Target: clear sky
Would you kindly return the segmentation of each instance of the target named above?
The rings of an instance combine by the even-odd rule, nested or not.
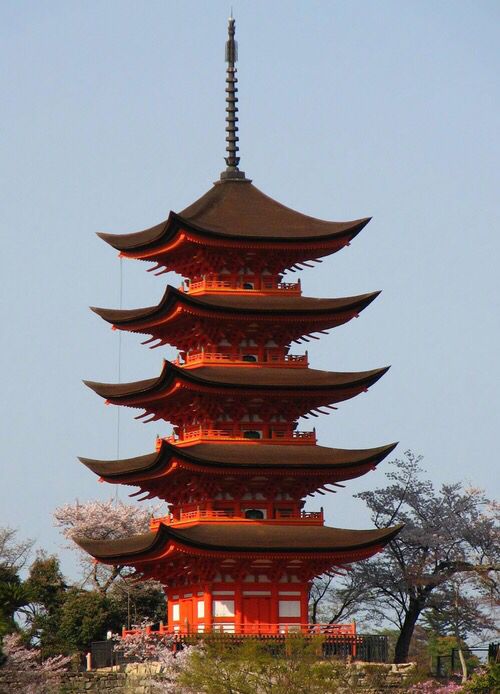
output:
[[[391,371],[369,392],[341,405],[337,413],[315,420],[321,444],[349,448],[370,447],[400,440],[399,453],[410,448],[425,455],[425,467],[436,484],[460,479],[498,495],[497,459],[499,418],[499,314],[498,101],[500,3],[493,1],[391,1],[342,2],[233,0],[239,46],[241,166],[261,190],[291,207],[320,218],[342,220],[373,216],[373,220],[348,248],[301,276],[306,295],[336,297],[382,289],[382,295],[357,319],[310,346],[312,366],[334,370],[363,370],[391,364]],[[224,166],[224,45],[230,2],[22,0],[0,4],[1,176],[2,352],[2,474],[0,524],[13,526],[52,552],[64,545],[50,519],[54,507],[75,499],[108,498],[112,491],[76,461],[76,455],[111,459],[116,453],[116,412],[81,384],[81,379],[113,381],[117,378],[118,338],[87,306],[119,306],[119,264],[116,255],[94,232],[124,233],[143,229],[184,208],[207,190]],[[351,498],[356,491],[383,484],[385,464],[333,497],[310,502],[310,510],[326,503],[329,524],[357,528],[370,525],[362,502]],[[123,307],[141,307],[158,302],[166,281],[147,274],[144,263],[123,262]],[[147,350],[136,336],[123,335],[122,380],[157,376],[168,350]],[[124,457],[151,452],[155,434],[166,432],[168,427],[134,422],[135,410],[122,411],[120,450]],[[70,576],[77,572],[69,552],[63,551],[63,567]]]

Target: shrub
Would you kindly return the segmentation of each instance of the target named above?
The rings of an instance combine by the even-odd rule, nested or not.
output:
[[[468,693],[481,694],[489,694],[500,691],[500,663],[493,663],[485,668],[478,670],[464,686],[463,691]]]

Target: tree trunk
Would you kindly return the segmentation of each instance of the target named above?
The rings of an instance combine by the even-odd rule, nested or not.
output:
[[[466,661],[464,653],[462,648],[460,642],[458,642],[458,650],[459,656],[462,672],[462,685],[463,683],[464,685],[467,680],[468,676],[468,670]]]
[[[406,614],[404,622],[395,646],[395,652],[394,663],[402,663],[407,661],[410,644],[416,623],[420,615],[422,609],[418,601],[410,598],[409,608]]]

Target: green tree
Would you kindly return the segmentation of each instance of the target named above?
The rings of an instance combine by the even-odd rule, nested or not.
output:
[[[16,612],[28,602],[27,592],[19,575],[20,570],[25,566],[33,545],[33,540],[17,541],[17,530],[7,527],[0,527],[0,637],[8,633],[19,630],[14,617]]]
[[[16,612],[28,602],[28,595],[27,591],[15,569],[5,566],[0,565],[0,637],[17,630],[18,628],[14,617]]]
[[[44,656],[55,655],[65,650],[59,634],[61,611],[65,598],[67,586],[60,570],[59,559],[54,555],[48,555],[44,552],[39,552],[35,560],[30,567],[28,577],[24,584],[30,601],[23,607],[21,611],[25,618],[27,636],[30,642],[38,644]]]
[[[453,641],[453,647],[458,651],[462,673],[462,681],[466,682],[471,665],[475,665],[475,659],[468,654],[466,640],[469,635],[483,636],[488,631],[495,632],[495,622],[485,611],[484,606],[478,598],[477,594],[467,584],[467,580],[452,580],[437,590],[433,596],[431,608],[424,613],[423,620],[437,637],[450,637]]]
[[[113,608],[112,602],[98,591],[87,591],[76,588],[70,588],[67,592],[61,609],[59,627],[59,635],[64,645],[64,652],[80,651],[87,652],[92,641],[104,640],[108,630],[117,631],[120,627],[121,618]]]

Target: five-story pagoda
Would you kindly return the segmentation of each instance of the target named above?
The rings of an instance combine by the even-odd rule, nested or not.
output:
[[[302,296],[300,283],[283,283],[284,273],[336,252],[351,241],[370,220],[362,219],[344,223],[322,221],[293,211],[261,193],[238,167],[236,45],[232,17],[226,47],[227,75],[226,98],[227,168],[209,191],[181,213],[171,213],[166,221],[145,231],[118,236],[100,235],[124,257],[154,262],[157,275],[172,270],[186,278],[179,289],[168,286],[158,306],[129,310],[92,309],[117,329],[148,335],[147,343],[175,345],[180,355],[173,363],[165,361],[158,377],[132,383],[86,383],[109,403],[141,409],[148,421],[164,419],[173,425],[173,436],[156,440],[156,452],[135,458],[107,461],[80,459],[106,482],[136,486],[150,498],[159,498],[169,503],[167,516],[152,520],[150,533],[112,541],[79,541],[99,562],[132,566],[141,577],[161,580],[168,596],[168,630],[175,632],[221,630],[236,633],[275,633],[302,628],[308,621],[308,591],[312,577],[376,554],[395,536],[399,529],[346,530],[324,526],[323,511],[304,511],[304,497],[368,472],[390,453],[395,444],[367,450],[328,449],[317,445],[315,431],[297,431],[300,416],[324,414],[341,402],[366,390],[386,372],[386,368],[354,373],[320,371],[309,368],[307,354],[290,353],[290,345],[349,321],[374,300],[378,292],[347,298],[316,299]]]

